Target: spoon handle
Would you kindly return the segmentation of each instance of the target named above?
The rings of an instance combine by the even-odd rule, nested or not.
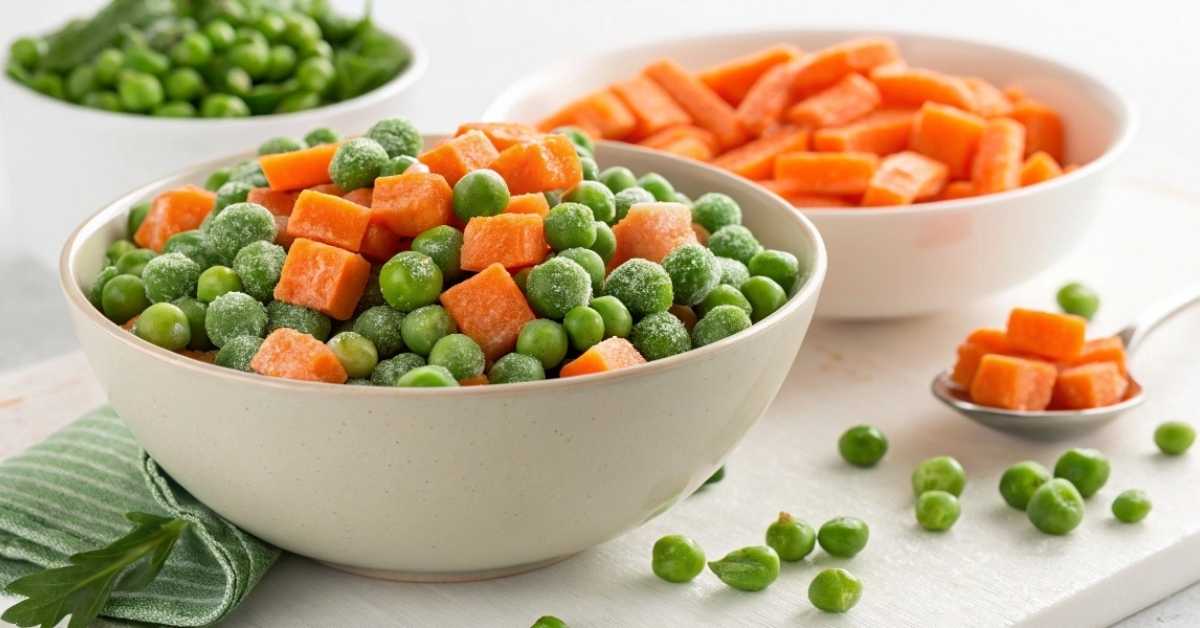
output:
[[[1116,334],[1122,339],[1128,352],[1133,353],[1150,333],[1163,323],[1188,307],[1200,301],[1200,283],[1173,295],[1169,298],[1154,304],[1139,316],[1130,324]]]

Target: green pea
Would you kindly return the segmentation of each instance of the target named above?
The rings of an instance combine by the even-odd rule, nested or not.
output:
[[[603,262],[606,264],[610,261],[615,253],[616,247],[616,239],[614,233],[607,223],[599,221],[595,221],[596,233],[596,239],[589,248],[599,254]]]
[[[305,91],[296,93],[289,95],[282,99],[276,108],[275,113],[291,113],[313,109],[321,105],[321,98],[319,94]]]
[[[233,45],[237,35],[236,31],[233,26],[223,20],[213,20],[206,24],[203,30],[203,33],[210,43],[213,49],[217,51],[224,51]]]
[[[106,259],[109,264],[115,264],[124,254],[137,249],[136,245],[129,241],[123,239],[112,242],[106,249]]]
[[[1056,463],[1054,469],[1054,477],[1069,480],[1076,488],[1082,497],[1089,498],[1102,488],[1109,478],[1111,468],[1108,460],[1099,450],[1082,448],[1072,448],[1062,454]]]
[[[187,118],[196,117],[196,111],[194,106],[187,102],[169,102],[158,106],[153,110],[152,115],[158,117]]]
[[[456,333],[447,335],[439,339],[432,348],[428,357],[428,364],[442,366],[451,372],[455,379],[460,381],[480,375],[484,372],[486,359],[482,348],[472,339],[468,336]]]
[[[319,25],[312,17],[296,12],[284,14],[285,28],[282,39],[291,45],[298,47],[304,44],[321,39],[322,33]]]
[[[170,303],[162,302],[148,306],[139,316],[134,325],[133,331],[135,335],[156,345],[171,351],[177,351],[185,348],[190,340],[190,325],[187,317],[179,307]]]
[[[600,182],[585,180],[576,185],[564,198],[566,202],[582,204],[591,209],[594,220],[609,223],[613,222],[616,214],[615,198],[613,192]]]
[[[954,525],[961,513],[961,509],[958,499],[950,493],[939,490],[925,491],[918,497],[915,507],[915,516],[920,526],[929,531],[945,531]]]
[[[1002,475],[999,484],[999,491],[1002,497],[1008,505],[1018,510],[1026,510],[1029,501],[1035,491],[1043,484],[1052,478],[1051,473],[1036,461],[1023,461],[1009,467]]]
[[[148,214],[150,209],[150,202],[142,202],[131,206],[127,220],[127,234],[131,237],[137,232],[145,218]]]
[[[649,192],[658,202],[673,202],[675,199],[675,190],[671,183],[664,177],[660,174],[651,172],[644,175],[638,179],[637,184],[639,187]]]
[[[414,157],[419,154],[423,147],[423,139],[419,131],[411,121],[403,117],[393,117],[383,119],[375,123],[367,132],[366,136],[374,140],[384,147],[389,156],[393,158],[404,155]]]
[[[614,223],[618,222],[625,218],[632,206],[640,204],[656,202],[653,195],[645,189],[636,186],[623,189],[614,195],[614,204],[615,208]]]
[[[604,327],[604,338],[615,337],[627,337],[632,330],[633,322],[632,315],[622,302],[614,296],[607,295],[593,298],[589,304],[589,307],[599,313],[603,321]]]
[[[407,155],[400,155],[390,158],[381,169],[379,175],[380,177],[397,175],[402,174],[415,166],[424,166],[415,157]],[[415,167],[412,171],[416,172],[418,171]]]
[[[413,353],[401,353],[389,359],[380,361],[371,375],[370,383],[375,386],[397,386],[400,378],[412,369],[427,365],[423,357]]]
[[[449,370],[441,366],[427,365],[414,368],[403,375],[396,381],[396,386],[405,387],[454,387],[459,385]]]
[[[637,186],[637,179],[631,170],[625,167],[615,166],[606,169],[599,174],[599,180],[614,193],[614,195],[625,189]]]
[[[351,378],[369,377],[378,363],[378,355],[377,350],[373,342],[364,336],[353,331],[345,331],[335,335],[326,343]]]
[[[781,560],[792,562],[801,560],[811,553],[815,546],[816,540],[816,534],[812,527],[805,523],[796,519],[789,513],[781,512],[777,520],[770,525],[766,532],[766,544],[775,550]]]
[[[220,82],[223,89],[231,95],[240,98],[244,99],[253,92],[253,79],[247,71],[241,68],[233,67],[226,71]]]
[[[113,278],[119,276],[120,273],[115,266],[110,264],[102,269],[95,278],[88,292],[89,301],[98,309],[102,309],[102,298],[104,285]]]
[[[134,249],[123,254],[116,262],[116,266],[121,273],[141,277],[147,262],[157,256],[155,252],[149,249]]]
[[[552,133],[565,135],[583,156],[590,156],[594,154],[594,143],[588,134],[579,127],[571,126],[564,126],[553,129]]]
[[[554,616],[547,615],[538,618],[530,628],[568,628],[568,625],[562,620]]]
[[[162,85],[156,77],[148,73],[133,71],[122,72],[118,82],[118,92],[123,108],[130,111],[143,112],[149,110],[162,103],[164,96]]]
[[[204,185],[205,189],[215,192],[230,180],[231,172],[230,168],[222,167],[212,172],[206,179]]]
[[[93,67],[88,65],[81,65],[74,68],[69,74],[65,83],[65,91],[68,98],[73,101],[80,102],[84,96],[95,89],[98,83],[95,77],[95,71]]]
[[[199,300],[206,303],[210,303],[222,295],[231,292],[241,292],[242,285],[237,273],[231,268],[219,265],[210,267],[203,271],[198,278],[196,294]]]
[[[741,285],[741,291],[743,295],[751,305],[752,309],[751,318],[753,322],[757,322],[765,318],[783,306],[787,300],[787,294],[780,285],[772,279],[762,276],[756,276],[750,278]]]
[[[709,250],[701,245],[692,243],[679,246],[666,255],[662,260],[662,266],[670,276],[673,290],[673,300],[675,304],[690,306],[700,304],[711,290],[719,284],[721,276],[721,269],[715,255]]]
[[[544,369],[552,369],[561,363],[567,352],[568,346],[568,337],[561,324],[547,319],[536,319],[525,324],[519,333],[516,345],[516,352],[539,359]]]
[[[532,272],[532,267],[525,267],[516,272],[513,276],[514,281],[522,292],[523,293],[527,293],[527,282],[529,274]]]
[[[172,301],[180,297],[189,296],[195,292],[201,269],[196,262],[179,252],[171,252],[152,258],[146,262],[141,276],[145,284],[147,296],[152,302]]]
[[[109,90],[104,90],[85,94],[80,103],[86,107],[114,112],[118,112],[122,111],[122,107],[120,99],[117,93]]]
[[[751,260],[762,248],[754,234],[747,228],[741,225],[734,224],[722,227],[711,234],[707,244],[710,249],[718,256],[734,259],[744,264],[748,264]]]
[[[562,320],[568,311],[576,306],[587,304],[592,297],[591,277],[581,265],[568,257],[554,257],[534,267],[526,279],[525,292],[530,305],[539,316],[556,320]]]
[[[406,347],[403,341],[402,332],[402,326],[405,315],[386,305],[378,305],[363,310],[354,320],[352,330],[370,340],[374,344],[379,358],[389,358],[403,351]]]
[[[146,47],[140,46],[134,46],[126,50],[125,67],[138,72],[158,76],[165,74],[171,67],[170,59],[165,55]]]
[[[773,279],[787,293],[791,293],[796,284],[800,274],[799,260],[789,252],[767,249],[757,253],[752,257],[747,265],[752,276],[763,276]]]
[[[277,13],[264,13],[256,21],[255,26],[259,32],[263,34],[269,41],[277,41],[283,36],[287,26],[287,24],[283,17]]]
[[[1120,521],[1124,523],[1137,523],[1146,517],[1152,508],[1152,502],[1143,490],[1132,489],[1121,492],[1114,500],[1111,507],[1113,515]]]
[[[677,191],[674,196],[674,202],[682,204],[686,206],[690,209],[692,208],[694,204],[692,200],[687,195]]]
[[[62,99],[66,98],[64,82],[61,76],[52,72],[42,71],[35,74],[29,82],[29,86],[36,91],[51,98]]]
[[[116,84],[120,74],[125,65],[125,54],[120,50],[113,48],[107,48],[98,53],[94,62],[95,73],[95,77],[98,83],[105,86],[112,86]]]
[[[28,37],[19,37],[10,44],[9,51],[9,57],[27,69],[32,69],[38,66],[48,49],[48,45],[46,41],[40,38]]]
[[[595,160],[590,157],[580,157],[580,163],[582,172],[582,176],[585,181],[598,181],[599,175],[599,169]]]
[[[332,328],[332,321],[324,314],[304,307],[280,301],[272,301],[267,304],[268,323],[265,330],[267,334],[281,328],[287,328],[308,334],[323,342],[328,339]]]
[[[331,129],[326,127],[320,127],[310,131],[303,138],[306,145],[310,147],[325,144],[337,143],[340,139],[340,135]]]
[[[821,571],[810,584],[808,591],[808,597],[813,606],[822,611],[830,613],[842,613],[846,612],[856,605],[861,598],[862,588],[861,582],[849,572],[840,568],[830,568]]]
[[[190,339],[187,345],[189,349],[200,351],[212,349],[212,345],[207,335],[205,325],[207,309],[207,305],[192,297],[184,296],[171,302],[183,311],[188,320],[190,331]]]
[[[212,56],[212,45],[208,38],[198,31],[186,35],[173,46],[170,53],[172,61],[181,66],[198,67],[208,63]]]
[[[1066,313],[1080,316],[1086,319],[1091,320],[1100,306],[1100,300],[1098,294],[1093,290],[1080,282],[1072,282],[1061,287],[1056,294],[1056,299],[1061,309]]]
[[[878,428],[868,425],[858,425],[846,430],[838,440],[838,449],[841,456],[849,463],[861,467],[871,467],[878,463],[887,452],[889,443],[885,435]]]
[[[912,475],[911,480],[914,496],[918,497],[923,493],[930,490],[942,490],[957,496],[961,495],[966,483],[966,476],[962,466],[957,460],[949,456],[940,456],[927,459],[918,464]]]
[[[422,306],[435,303],[443,288],[443,275],[436,263],[427,255],[414,251],[406,251],[396,255],[383,266],[380,273],[380,286],[384,297],[388,304],[403,312],[410,312]]]
[[[457,332],[457,328],[453,320],[441,305],[428,305],[414,310],[405,316],[401,325],[402,338],[406,346],[413,352],[422,356],[428,356],[436,342],[446,335]]]
[[[226,208],[246,201],[250,192],[254,187],[251,183],[234,179],[235,171],[229,170],[229,180],[217,188],[214,209],[203,224],[207,225]]]
[[[596,222],[591,209],[587,206],[579,203],[563,202],[551,209],[544,220],[544,231],[547,243],[556,251],[577,247],[590,248],[596,240]]]
[[[456,215],[463,221],[469,221],[472,217],[498,215],[508,206],[510,195],[506,182],[498,173],[489,169],[479,169],[466,173],[453,187],[453,207]]]
[[[604,290],[621,301],[635,318],[669,309],[673,301],[673,289],[670,276],[660,265],[641,258],[633,258],[623,263],[613,270],[607,277]]]
[[[683,583],[691,581],[704,569],[706,558],[702,549],[691,539],[678,533],[661,537],[653,546],[651,566],[653,571],[659,578],[672,583]]]
[[[261,156],[263,155],[276,154],[297,151],[305,148],[305,145],[298,140],[290,137],[275,137],[267,140],[258,146],[257,154]]]
[[[605,329],[604,318],[595,310],[586,306],[578,306],[568,311],[563,321],[563,326],[574,349],[581,352],[600,342],[604,336]]]
[[[736,288],[740,288],[743,283],[750,278],[749,271],[745,264],[737,260],[730,258],[717,255],[717,259],[721,267],[722,273],[721,283]]]
[[[630,341],[649,362],[686,352],[691,349],[691,340],[688,330],[681,320],[669,312],[656,312],[645,316],[634,325],[630,334]]]
[[[461,268],[461,251],[463,243],[463,233],[450,225],[442,225],[430,229],[417,236],[411,243],[411,250],[427,255],[434,261],[442,272],[444,279],[454,282],[464,274]]]
[[[539,359],[519,353],[514,352],[505,355],[494,363],[488,373],[489,384],[501,384],[543,380],[545,376],[544,367]]]
[[[780,567],[780,560],[775,550],[767,546],[751,546],[731,552],[718,561],[709,562],[709,568],[726,584],[736,589],[744,591],[759,591],[766,588],[778,578]]]
[[[737,202],[727,195],[714,192],[702,195],[694,202],[692,207],[693,221],[704,227],[709,233],[713,233],[725,226],[742,224],[742,211]]]
[[[597,295],[602,288],[605,276],[605,263],[601,256],[593,250],[581,248],[571,248],[560,252],[557,256],[572,260],[582,267],[590,277],[593,293]]]
[[[317,56],[308,58],[300,62],[295,71],[296,80],[302,88],[312,92],[319,93],[325,91],[335,79],[336,71],[331,61],[324,57]]]
[[[199,98],[206,88],[204,80],[197,70],[190,68],[177,68],[168,74],[164,83],[165,92],[168,98],[177,101],[189,101]]]
[[[703,315],[715,308],[724,305],[732,305],[744,311],[748,316],[752,314],[752,306],[739,289],[731,285],[721,284],[712,289],[698,307],[698,313]]]
[[[1188,451],[1196,439],[1196,431],[1190,424],[1180,421],[1170,421],[1159,424],[1154,433],[1154,441],[1162,453],[1172,456],[1182,455]]]
[[[230,64],[245,71],[253,78],[257,79],[265,76],[270,64],[270,49],[265,43],[251,42],[237,44],[230,49],[225,57]]]
[[[230,94],[210,94],[203,99],[201,106],[201,116],[208,118],[220,118],[247,117],[251,114],[249,108],[241,98]]]
[[[1071,482],[1062,478],[1053,478],[1041,485],[1031,496],[1026,509],[1027,516],[1036,528],[1047,534],[1064,535],[1070,532],[1080,524],[1083,518],[1085,506],[1081,494]]]
[[[743,309],[732,305],[723,305],[707,310],[702,318],[694,324],[692,331],[692,345],[697,348],[711,344],[740,332],[752,326],[751,318]]]
[[[350,140],[339,145],[329,166],[330,177],[342,190],[349,191],[360,188],[372,186],[380,171],[389,158],[385,149],[373,139],[360,137]]]
[[[150,302],[145,293],[144,284],[140,277],[134,275],[122,274],[106,282],[101,293],[101,308],[107,318],[118,324],[123,324],[133,317],[138,315],[149,306]]]
[[[264,306],[251,296],[241,292],[227,292],[214,299],[208,306],[205,323],[205,328],[212,343],[220,348],[238,336],[251,336],[262,337],[269,322],[269,316]]]
[[[272,80],[279,81],[287,78],[292,75],[297,66],[297,56],[295,52],[291,47],[280,44],[271,47],[268,60],[267,77]]]

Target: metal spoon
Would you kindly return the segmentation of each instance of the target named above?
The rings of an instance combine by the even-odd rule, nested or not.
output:
[[[937,374],[932,383],[932,393],[942,403],[971,419],[991,428],[1027,437],[1052,439],[1093,430],[1106,424],[1122,413],[1144,403],[1144,393],[1141,385],[1130,376],[1130,386],[1125,399],[1116,405],[1084,410],[1036,411],[1014,411],[977,405],[967,400],[967,394],[951,380],[951,370]],[[1128,354],[1132,355],[1150,333],[1164,322],[1200,300],[1200,286],[1193,287],[1152,306],[1130,324],[1114,334],[1122,339]]]

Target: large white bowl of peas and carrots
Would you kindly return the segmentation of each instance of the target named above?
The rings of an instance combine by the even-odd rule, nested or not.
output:
[[[710,34],[636,46],[552,66],[512,85],[485,110],[484,119],[555,125],[580,124],[603,136],[642,144],[709,162],[752,178],[786,197],[818,226],[830,249],[830,272],[818,316],[856,319],[886,318],[933,312],[975,301],[1032,278],[1079,245],[1101,205],[1099,199],[1114,162],[1128,145],[1136,126],[1131,104],[1102,78],[1030,53],[991,44],[917,33],[839,30],[779,29],[727,34]]]
[[[225,203],[200,187],[213,170],[254,158],[250,154],[182,172],[129,193],[84,222],[68,240],[61,257],[61,280],[77,335],[109,398],[146,450],[186,489],[233,523],[284,549],[367,575],[416,580],[472,580],[520,572],[570,556],[637,526],[685,498],[710,477],[774,398],[805,338],[826,270],[825,248],[815,227],[775,194],[712,167],[633,146],[601,142],[593,154],[600,167],[623,166],[637,174],[655,172],[684,194],[723,193],[741,207],[740,222],[786,265],[748,279],[718,271],[685,203],[644,202],[600,219],[615,222],[617,249],[575,243],[610,260],[597,290],[580,252],[566,253],[558,218],[596,212],[605,201],[571,207],[530,187],[556,184],[579,190],[597,171],[565,135],[506,137],[507,128],[484,126],[453,138],[426,137],[420,161],[399,157],[405,172],[334,190],[322,172],[338,171],[339,153],[368,145],[361,139],[262,158],[265,189],[241,194],[273,206]],[[163,237],[212,212],[205,227],[187,232],[207,243],[201,249],[167,245],[139,271],[124,257],[106,271],[113,242],[129,237],[129,206],[158,198],[133,238],[158,247]],[[417,348],[432,326],[400,327],[405,344],[387,350],[400,353],[362,371],[363,336],[380,358],[390,328],[360,326],[373,310],[385,320],[418,320],[420,310],[447,312],[461,333],[435,332],[436,343]],[[633,329],[602,320],[603,339],[547,319],[564,319],[562,294],[582,313],[597,293],[617,297]],[[456,225],[466,212],[465,240],[453,265],[411,236]],[[198,253],[228,256],[230,238],[249,238],[232,263],[244,294],[210,268],[196,278]],[[491,164],[511,197],[464,191],[465,205],[448,180],[475,181],[493,193],[496,180],[474,169]],[[277,250],[280,273],[264,291],[256,265],[237,258]],[[533,328],[559,328],[566,355],[524,337]],[[208,301],[201,318],[207,345],[181,315],[184,302]],[[540,260],[519,284],[513,254]],[[653,279],[614,280],[626,267],[652,271]],[[353,287],[355,272],[384,260],[384,268]],[[413,214],[411,200],[448,194],[444,199]],[[771,286],[778,298],[760,301],[746,285]],[[277,307],[294,313],[304,303],[309,319],[275,318]],[[536,246],[490,246],[492,237],[527,243],[532,232]],[[732,304],[702,302],[722,285]],[[435,265],[443,290],[422,291]],[[372,281],[383,301],[363,311]],[[698,256],[677,267],[670,257],[685,249]],[[99,307],[88,299],[101,280]],[[267,187],[312,188],[273,194]],[[398,281],[388,267],[406,269]],[[653,234],[679,238],[667,245]],[[275,203],[291,193],[286,209]]]

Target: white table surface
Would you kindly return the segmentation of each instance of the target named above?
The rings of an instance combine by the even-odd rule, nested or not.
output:
[[[1199,125],[1194,121],[1200,86],[1194,79],[1200,46],[1194,41],[1195,7],[1083,2],[843,2],[826,4],[711,1],[645,3],[623,0],[598,3],[540,1],[409,3],[376,1],[379,20],[421,33],[433,59],[420,91],[427,106],[405,112],[427,130],[447,129],[472,117],[513,78],[548,61],[669,35],[780,24],[873,26],[942,32],[1017,45],[1107,74],[1140,104],[1144,127],[1105,202],[1105,211],[1084,248],[1043,276],[998,298],[943,315],[883,324],[816,323],[779,398],[729,461],[729,477],[641,529],[561,564],[523,577],[466,585],[408,585],[357,579],[291,556],[283,560],[227,625],[240,626],[524,626],[543,613],[559,614],[574,626],[777,625],[901,626],[1106,625],[1200,577],[1200,457],[1168,461],[1155,454],[1149,435],[1157,421],[1175,417],[1200,422],[1199,362],[1193,352],[1200,339],[1200,312],[1181,319],[1148,344],[1135,365],[1152,401],[1116,425],[1071,443],[1102,448],[1114,459],[1114,480],[1089,505],[1087,522],[1066,540],[1043,537],[1000,502],[993,485],[1006,464],[1028,457],[1049,463],[1065,445],[1031,443],[988,432],[941,409],[926,395],[927,378],[951,357],[952,346],[971,326],[998,322],[1011,304],[1050,307],[1053,289],[1065,279],[1082,278],[1107,298],[1098,326],[1114,325],[1153,299],[1200,277],[1200,186]],[[760,540],[762,531],[780,508],[817,523],[838,513],[861,516],[872,524],[872,544],[847,565],[865,581],[864,601],[850,614],[837,618],[814,614],[804,596],[807,582],[826,558],[787,568],[774,588],[757,596],[731,592],[707,575],[685,588],[668,586],[649,575],[647,554],[654,539],[667,532],[690,533],[713,555]],[[102,398],[78,356],[34,364],[73,346],[48,269],[33,268],[15,252],[16,234],[8,234],[0,269],[23,297],[0,301],[0,354],[0,457],[13,453]],[[920,533],[911,520],[907,475],[918,459],[941,453],[956,455],[966,464],[970,479],[960,524],[945,536]],[[837,460],[832,444],[845,426],[862,421],[876,423],[890,435],[893,447],[882,467],[866,472],[848,468]],[[0,7],[0,39],[52,25],[96,2],[46,0]],[[1200,587],[1193,587],[1124,621],[1122,626],[1200,626]],[[1136,486],[1150,491],[1157,510],[1140,526],[1118,526],[1106,506],[1118,490]],[[32,209],[4,207],[0,227],[14,211]]]

